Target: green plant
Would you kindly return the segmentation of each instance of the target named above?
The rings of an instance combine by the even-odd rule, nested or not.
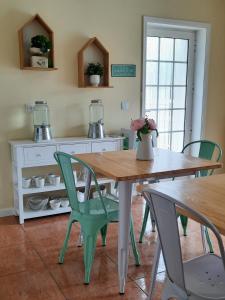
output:
[[[98,75],[102,76],[103,75],[104,67],[99,63],[89,63],[86,71],[86,75],[90,76],[93,75]]]
[[[43,53],[47,53],[51,48],[52,47],[51,42],[48,38],[43,35],[37,35],[31,38],[31,47],[33,47],[40,48]]]

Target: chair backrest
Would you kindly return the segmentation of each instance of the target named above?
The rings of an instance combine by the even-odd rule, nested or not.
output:
[[[76,184],[74,179],[72,162],[76,162],[80,164],[84,169],[86,172],[87,176],[87,180],[91,181],[92,179],[94,182],[96,191],[97,191],[100,199],[102,203],[102,207],[104,210],[106,215],[107,215],[107,211],[100,190],[95,173],[91,167],[87,164],[81,160],[76,157],[63,152],[56,152],[55,151],[54,156],[60,168],[65,184],[71,208],[76,211],[80,213],[79,203],[77,195]],[[85,200],[85,208],[84,210],[85,214],[89,214],[89,196],[87,196]],[[84,188],[89,190],[85,190],[85,195],[89,195],[90,193],[90,183],[89,186],[86,182],[86,187]]]
[[[223,243],[220,234],[216,228],[207,218],[183,204],[176,200],[164,194],[159,192],[152,189],[143,190],[143,194],[148,204],[151,208],[153,212],[155,218],[162,250],[166,268],[169,279],[173,282],[179,287],[186,292],[183,268],[181,249],[178,226],[176,208],[178,207],[182,208],[182,211],[186,211],[198,220],[204,225],[211,229],[215,235],[217,239],[220,251],[221,256],[223,260],[224,268],[225,272],[225,255]]]
[[[153,130],[152,133],[152,145],[153,147],[157,147],[157,140],[159,133],[158,135],[158,130]]]
[[[190,154],[194,155],[193,151],[190,151],[193,149],[195,153],[197,150],[197,156],[200,158],[204,159],[213,160],[217,162],[221,159],[222,155],[222,150],[220,146],[216,143],[208,140],[198,140],[189,143],[185,145],[182,151],[183,154],[185,151],[189,151]],[[214,170],[203,170],[199,172],[200,177],[201,176],[205,176],[212,175],[213,171]]]

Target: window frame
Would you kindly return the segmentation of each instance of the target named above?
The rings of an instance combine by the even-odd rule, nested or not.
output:
[[[208,75],[209,57],[210,51],[211,29],[211,25],[207,23],[188,21],[183,20],[169,19],[145,16],[143,18],[143,32],[142,47],[143,45],[142,54],[142,74],[141,97],[140,115],[143,116],[145,109],[145,104],[143,98],[146,96],[144,95],[145,89],[145,82],[144,78],[145,74],[145,61],[144,59],[146,55],[146,45],[143,44],[146,42],[146,34],[148,28],[166,29],[170,29],[173,31],[181,32],[186,31],[191,31],[195,33],[196,39],[194,43],[196,47],[195,56],[197,58],[193,67],[193,72],[194,84],[195,88],[192,88],[193,97],[192,114],[192,120],[190,126],[192,128],[191,133],[191,140],[194,140],[204,138],[205,134],[206,110],[207,99],[208,93]]]

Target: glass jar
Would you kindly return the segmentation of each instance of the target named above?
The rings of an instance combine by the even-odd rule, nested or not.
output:
[[[33,112],[33,122],[34,126],[48,126],[50,125],[49,114],[49,108],[46,101],[35,101],[35,104]]]
[[[103,124],[104,118],[104,107],[101,100],[99,99],[95,99],[97,100],[91,100],[91,104],[89,106],[89,120],[90,124],[96,123],[100,123]]]

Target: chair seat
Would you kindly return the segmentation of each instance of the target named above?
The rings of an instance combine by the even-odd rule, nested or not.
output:
[[[206,254],[208,255],[201,256],[189,261],[184,263],[184,272],[186,289],[194,294],[199,295],[204,299],[225,299],[225,275],[223,263],[221,258],[213,254]]]
[[[93,198],[88,201],[84,202],[80,202],[79,205],[80,211],[81,213],[85,213],[85,208],[87,204],[88,206],[90,215],[104,215],[105,213],[104,208],[103,210],[101,199],[99,198]],[[116,219],[118,218],[118,214],[119,206],[117,201],[113,199],[111,199],[107,197],[103,197],[103,199],[108,215],[108,217],[112,220]]]

